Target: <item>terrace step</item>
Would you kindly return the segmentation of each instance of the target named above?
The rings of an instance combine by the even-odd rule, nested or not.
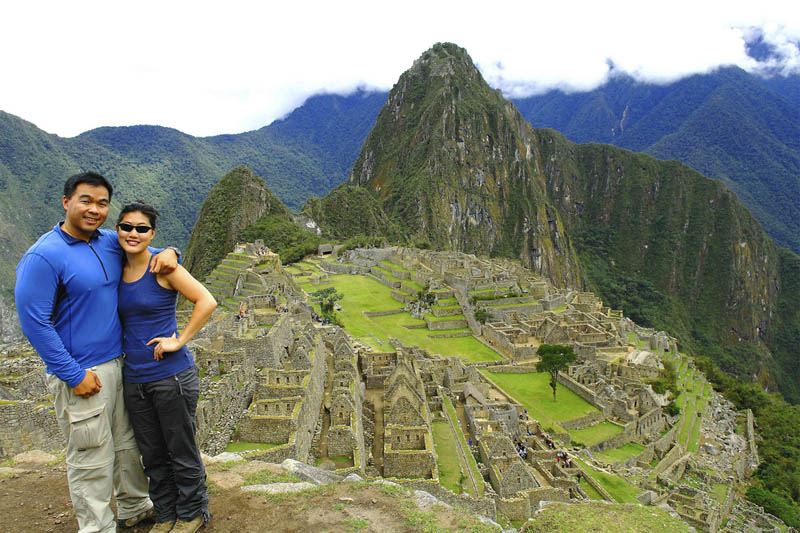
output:
[[[462,315],[462,310],[460,306],[457,305],[452,307],[434,307],[430,310],[434,316],[439,317]]]

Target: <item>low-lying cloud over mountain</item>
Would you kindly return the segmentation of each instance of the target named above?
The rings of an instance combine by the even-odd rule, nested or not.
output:
[[[138,2],[135,8],[89,2],[80,5],[32,2],[11,4],[0,8],[0,15],[8,23],[0,35],[0,48],[11,51],[0,59],[4,82],[0,88],[0,109],[29,120],[46,131],[68,137],[101,126],[156,124],[199,136],[254,130],[289,112],[314,93],[348,94],[359,88],[388,90],[419,53],[437,41],[451,41],[467,47],[487,82],[513,99],[557,88],[572,91],[593,89],[621,71],[640,81],[666,83],[690,74],[705,73],[721,65],[736,65],[746,70],[785,74],[798,71],[797,43],[800,38],[800,9],[797,2],[722,3],[681,0],[657,6],[642,2],[612,2],[494,3],[489,10],[485,4],[409,1],[399,10],[393,5],[362,1],[341,4],[317,2],[270,4],[229,3],[225,8],[182,1],[168,3]],[[755,45],[765,53],[752,54]]]

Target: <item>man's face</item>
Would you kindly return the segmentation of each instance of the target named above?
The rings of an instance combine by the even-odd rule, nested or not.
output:
[[[89,239],[92,235],[106,220],[110,203],[109,192],[105,186],[82,183],[77,186],[70,198],[62,197],[62,203],[66,213],[66,219],[62,229],[74,237],[85,240]]]

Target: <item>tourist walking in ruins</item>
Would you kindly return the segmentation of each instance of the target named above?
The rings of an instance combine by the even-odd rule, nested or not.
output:
[[[118,524],[121,528],[131,527],[153,516],[153,507],[147,495],[147,480],[142,470],[137,447],[121,393],[122,331],[117,312],[118,289],[124,256],[113,231],[99,229],[107,217],[113,191],[111,184],[101,174],[86,172],[70,177],[64,184],[62,202],[66,219],[40,237],[21,259],[16,270],[15,302],[23,331],[47,367],[46,384],[53,397],[56,416],[66,441],[66,466],[70,494],[80,533],[115,531],[114,513],[110,506],[112,494],[116,495]],[[174,251],[164,251],[154,260],[153,269],[174,269],[178,264]]]
[[[193,359],[185,344],[204,326],[216,306],[216,301],[205,287],[180,266],[169,275],[152,274],[148,267],[152,257],[148,247],[155,233],[158,213],[152,206],[137,202],[123,207],[117,223],[118,239],[126,258],[119,290],[119,312],[123,330],[123,348],[126,355],[123,371],[125,403],[130,415],[145,471],[150,480],[149,494],[154,506],[156,523],[151,532],[192,533],[202,528],[210,518],[204,468],[196,441],[196,411],[199,394],[199,375]],[[179,293],[195,305],[186,327],[178,334],[175,310]]]

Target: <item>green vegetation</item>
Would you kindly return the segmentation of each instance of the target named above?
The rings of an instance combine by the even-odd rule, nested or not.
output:
[[[629,505],[620,505],[597,502],[587,503],[570,503],[552,502],[527,522],[527,531],[537,531],[557,533],[572,533],[580,531],[590,531],[594,533],[616,533],[622,531],[631,531],[671,533],[687,533],[694,530],[679,519],[673,517],[665,510],[651,506]]]
[[[601,452],[594,452],[593,454],[595,458],[611,464],[626,460],[636,456],[643,452],[645,448],[640,444],[631,442],[617,448],[610,449],[606,449]]]
[[[391,289],[380,283],[365,276],[343,274],[330,276],[330,287],[336,288],[345,297],[340,301],[342,308],[339,314],[349,333],[377,351],[384,351],[392,348],[388,342],[390,338],[397,338],[408,345],[416,345],[429,351],[444,356],[457,356],[469,361],[489,361],[502,359],[499,355],[472,336],[449,338],[430,338],[431,333],[442,334],[453,332],[446,330],[433,332],[427,329],[406,329],[404,325],[424,324],[424,321],[413,318],[406,312],[389,315],[368,317],[363,312],[395,310],[403,310],[403,304],[391,298]],[[311,285],[309,279],[295,278],[299,286],[307,291],[315,290],[318,286]]]
[[[262,443],[248,442],[232,441],[227,446],[225,450],[227,452],[238,452],[258,450],[267,450],[281,445],[281,443]]]
[[[536,364],[536,372],[546,372],[550,374],[550,384],[553,394],[553,401],[556,402],[557,380],[559,372],[566,371],[569,365],[574,362],[577,356],[571,346],[543,344],[539,346],[536,352],[540,359]]]
[[[800,210],[795,199],[800,197],[796,175],[800,129],[796,119],[798,111],[763,85],[765,81],[734,66],[692,76],[665,86],[635,82],[630,78],[616,78],[590,92],[568,94],[557,92],[515,100],[520,112],[532,123],[557,130],[576,143],[608,143],[639,152],[648,152],[661,159],[677,159],[712,177],[721,179],[748,207],[770,236],[780,244],[800,253]],[[617,120],[625,114],[625,131],[619,130]],[[624,109],[630,102],[636,102],[635,110]]]
[[[574,419],[596,411],[596,408],[560,384],[558,386],[559,401],[555,403],[550,399],[549,380],[549,375],[541,373],[517,374],[508,374],[492,373],[485,370],[481,370],[484,374],[526,408],[531,418],[538,420],[546,427],[559,431],[563,431],[558,422]]]
[[[602,495],[583,477],[580,482],[580,486],[581,488],[591,500],[603,500]]]
[[[302,481],[297,477],[290,474],[276,474],[268,470],[261,470],[249,473],[245,475],[243,485],[253,485],[279,483],[294,483]]]
[[[577,458],[572,458],[580,464],[582,470],[590,475],[619,503],[638,503],[635,497],[640,492],[637,488],[630,484],[623,478],[615,474],[610,473],[595,469],[583,461]]]
[[[448,396],[443,397],[443,404],[445,415],[450,421],[456,433],[455,437],[460,443],[462,448],[465,452],[465,459],[467,464],[461,466],[465,466],[472,472],[472,478],[475,482],[477,486],[478,494],[474,494],[472,484],[466,480],[465,485],[472,496],[477,497],[483,495],[484,482],[477,465],[477,463],[471,452],[458,420],[455,409]],[[467,472],[463,470],[463,475],[467,478]]]
[[[240,239],[249,242],[253,242],[258,239],[262,240],[266,246],[281,256],[282,263],[288,264],[298,261],[308,254],[315,253],[323,239],[302,229],[294,223],[288,214],[280,213],[271,213],[263,216],[241,231]]]
[[[571,439],[588,447],[608,439],[623,432],[624,428],[610,422],[603,422],[581,429],[569,431]]]
[[[334,309],[336,302],[342,299],[344,295],[340,293],[333,287],[329,287],[315,291],[309,295],[317,301],[318,301],[321,311],[321,315],[327,318],[332,322],[338,325],[344,326],[338,318]]]
[[[434,441],[434,445],[438,459],[438,466],[439,482],[445,487],[457,494],[462,493],[461,482],[463,475],[458,457],[456,441],[448,422],[433,422],[432,427]]]
[[[789,525],[796,528],[800,527],[800,406],[787,403],[780,395],[766,393],[756,383],[746,383],[726,375],[713,362],[706,358],[700,358],[695,361],[714,386],[740,409],[752,409],[761,439],[758,444],[758,451],[761,462],[755,474],[753,486],[747,492],[748,498],[780,518]]]
[[[449,533],[453,531],[468,533],[496,533],[496,527],[488,525],[482,523],[472,516],[463,514],[454,531],[440,527],[438,518],[434,511],[424,511],[416,506],[412,501],[403,501],[401,506],[405,523],[411,528],[411,531],[419,531],[423,533]]]

